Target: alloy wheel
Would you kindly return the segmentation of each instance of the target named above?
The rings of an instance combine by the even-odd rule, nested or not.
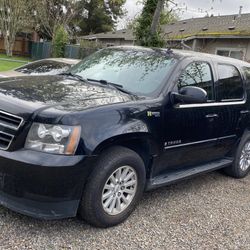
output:
[[[244,171],[248,170],[248,169],[250,166],[250,143],[248,140],[244,146],[241,153],[239,164],[241,170]]]
[[[137,189],[138,178],[136,172],[132,167],[128,166],[122,166],[115,170],[109,177],[104,186],[102,194],[102,204],[104,211],[108,214],[113,216],[122,213],[131,203],[136,193]]]

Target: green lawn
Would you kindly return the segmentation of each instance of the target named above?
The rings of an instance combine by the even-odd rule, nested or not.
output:
[[[1,58],[0,60],[0,72],[3,71],[7,71],[18,67],[23,65],[24,63],[13,62],[1,61]]]
[[[30,58],[24,57],[15,56],[11,57],[8,57],[4,54],[0,54],[0,66],[0,72],[10,70],[16,68],[25,64],[25,62],[30,62],[31,60]],[[8,60],[18,60],[16,61],[6,61]],[[18,61],[24,61],[22,62],[16,62]],[[3,60],[1,60],[1,59],[5,59]]]
[[[27,61],[33,61],[28,57],[15,56],[9,57],[4,54],[0,54],[0,58],[9,59],[18,60],[25,61],[29,62]]]

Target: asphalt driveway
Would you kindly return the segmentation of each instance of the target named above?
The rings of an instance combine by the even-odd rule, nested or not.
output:
[[[77,219],[70,219],[58,221],[41,221],[17,214],[0,206],[0,249],[106,249],[166,249],[170,250],[177,249],[234,249],[250,249],[250,176],[243,180],[235,180],[216,172],[147,193],[132,216],[122,225],[109,229],[96,229]]]

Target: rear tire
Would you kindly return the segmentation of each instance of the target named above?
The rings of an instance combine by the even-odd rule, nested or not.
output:
[[[94,169],[90,176],[84,189],[83,195],[79,210],[80,216],[86,221],[92,225],[98,227],[109,227],[114,226],[126,220],[133,211],[137,203],[140,199],[144,190],[146,177],[146,173],[144,164],[140,156],[130,149],[124,147],[116,146],[104,151],[100,156],[94,167]]]
[[[250,132],[245,132],[241,140],[236,152],[234,161],[232,165],[231,166],[224,169],[224,172],[228,175],[232,177],[240,179],[241,178],[243,178],[247,176],[250,170]]]

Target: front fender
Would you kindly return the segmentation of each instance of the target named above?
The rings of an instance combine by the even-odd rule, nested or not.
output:
[[[98,126],[93,126],[93,123],[90,129],[84,128],[83,133],[85,152],[89,154],[95,154],[101,147],[101,145],[115,141],[122,140],[129,140],[139,138],[150,138],[150,133],[149,129],[146,124],[142,121],[132,119],[132,120],[126,122],[122,124],[111,124],[107,125],[103,124]]]
[[[161,125],[160,108],[159,104],[155,109],[150,108],[144,104],[137,104],[133,103],[130,105],[126,104],[115,105],[92,109],[79,113],[66,116],[64,118],[61,122],[64,124],[81,124],[82,130],[80,143],[77,152],[79,154],[93,155],[97,148],[102,144],[108,141],[117,140],[119,137],[119,140],[135,138],[149,138],[153,141],[159,143],[161,139]],[[158,116],[148,116],[148,109],[157,111]]]
[[[143,146],[148,148],[149,149],[149,153],[150,155],[154,155],[158,153],[159,151],[157,144],[153,139],[150,134],[144,133],[130,133],[128,134],[118,135],[107,139],[103,141],[94,149],[93,154],[94,155],[99,155],[101,151],[102,151],[106,148],[110,147],[114,145],[127,145],[127,143],[133,142],[133,144],[131,148],[135,148],[138,146],[138,142],[140,143],[138,147],[142,146],[143,142]]]

